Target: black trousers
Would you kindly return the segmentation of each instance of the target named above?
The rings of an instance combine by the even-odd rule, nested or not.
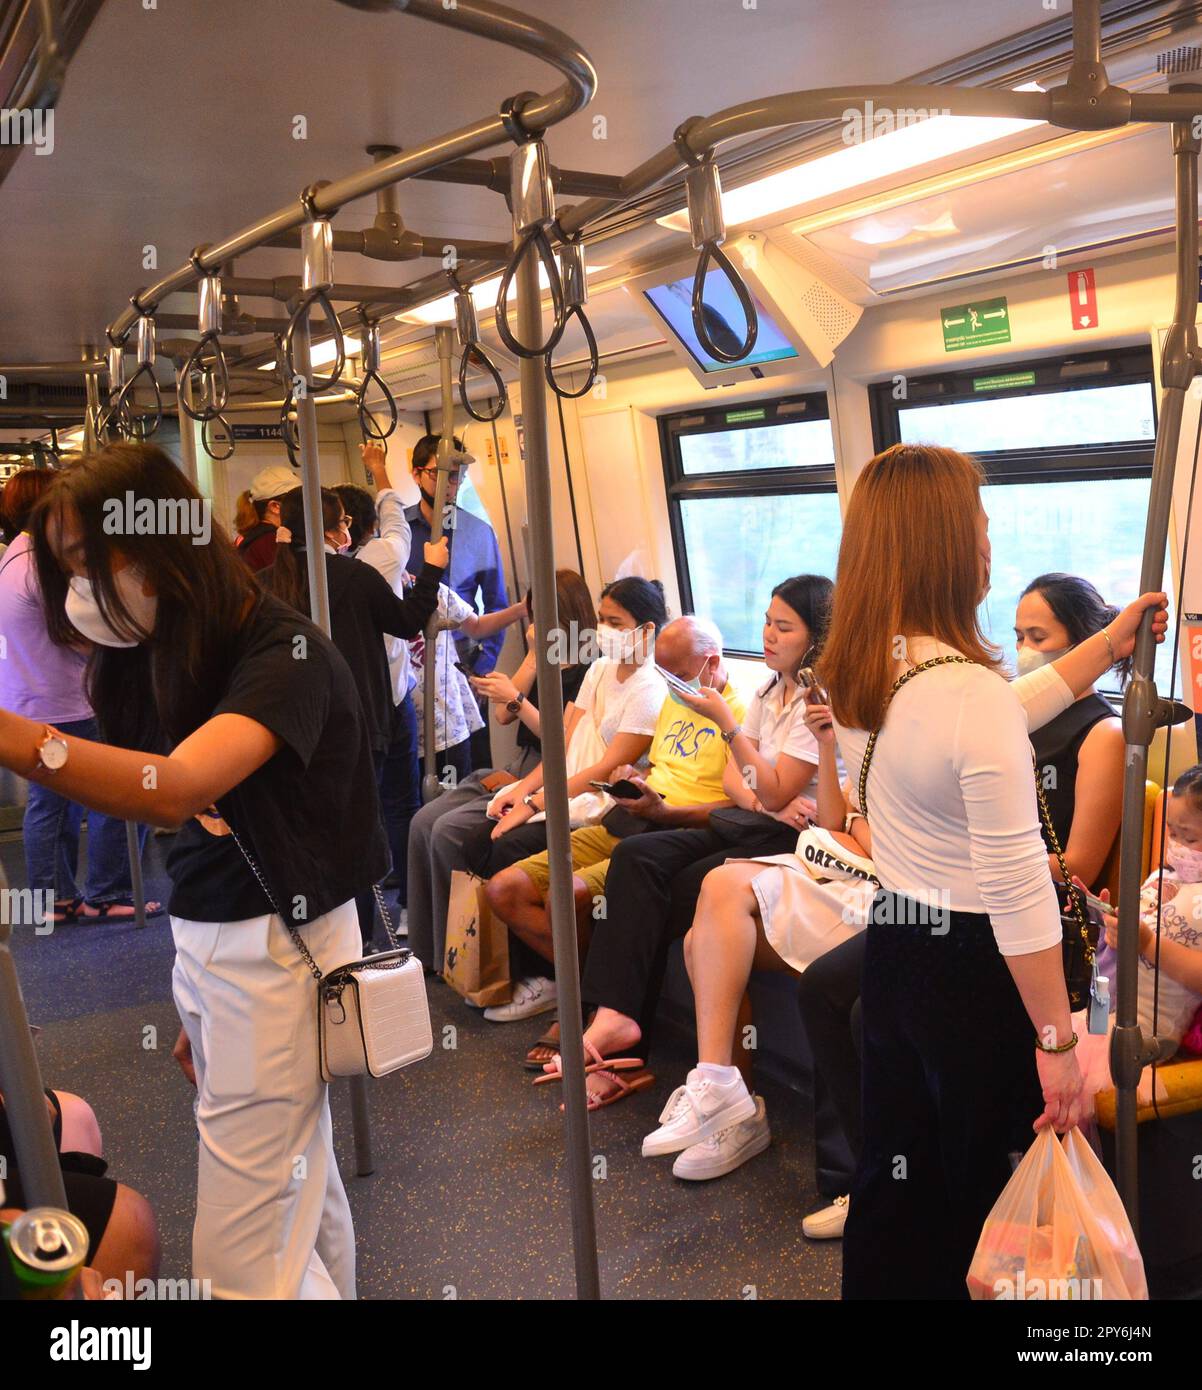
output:
[[[863,978],[863,1146],[853,1185],[843,1244],[843,1298],[848,1299],[967,1299],[966,1276],[985,1218],[1011,1175],[1010,1153],[1025,1151],[1034,1139],[1032,1124],[1044,1108],[1035,1063],[1035,1034],[985,915],[948,911],[940,923],[923,923],[919,904],[883,890],[877,894],[867,932]]]
[[[811,963],[801,975],[798,986],[798,1003],[814,1062],[816,1101],[820,1089],[834,1112],[854,1162],[859,1158],[862,1142],[861,1107],[861,1084],[862,1016],[860,998],[866,940],[865,933],[859,933]],[[850,1191],[852,1176],[850,1171],[822,1171],[824,1164],[819,1157],[820,1190],[832,1197]],[[822,1128],[816,1118],[815,1135],[819,1140]]]
[[[582,980],[582,996],[590,1004],[614,1009],[638,1021],[643,1037],[642,1048],[649,1050],[657,1005],[671,942],[689,931],[705,875],[730,859],[792,851],[796,843],[796,830],[781,824],[742,844],[732,845],[708,829],[656,830],[622,840],[612,855],[605,885],[605,918],[595,922]]]

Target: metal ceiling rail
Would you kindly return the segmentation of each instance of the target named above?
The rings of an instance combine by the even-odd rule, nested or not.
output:
[[[832,88],[757,98],[681,124],[671,145],[555,220],[552,204],[545,229],[561,241],[574,238],[618,205],[652,189],[682,169],[710,173],[716,147],[730,140],[785,126],[839,119],[866,107],[1039,120],[1070,130],[1099,130],[1135,122],[1172,123],[1177,174],[1177,289],[1174,319],[1164,352],[1162,397],[1141,577],[1143,591],[1160,589],[1184,393],[1202,366],[1197,340],[1197,141],[1189,124],[1202,109],[1202,92],[1181,84],[1165,94],[1131,93],[1110,84],[1101,57],[1100,0],[1078,0],[1073,9],[1073,62],[1064,84],[1042,93],[921,83]],[[404,180],[456,168],[471,154],[505,141],[521,148],[589,102],[597,85],[594,67],[580,48],[562,32],[488,0],[460,0],[446,8],[440,0],[340,0],[353,8],[375,12],[395,10],[517,47],[551,62],[566,78],[554,92],[511,97],[498,116],[488,117],[333,183],[313,185],[294,203],[213,246],[200,247],[188,263],[137,296],[109,328],[110,341],[122,343],[139,316],[247,251],[291,233],[314,217],[326,219],[347,203]],[[1121,851],[1119,986],[1112,1064],[1118,1095],[1118,1183],[1133,1224],[1137,1223],[1135,1086],[1143,1066],[1159,1057],[1158,1041],[1142,1036],[1136,1014],[1138,900],[1148,742],[1167,717],[1153,680],[1154,643],[1150,613],[1140,628],[1123,716],[1126,753]],[[554,616],[554,577],[546,470],[546,420],[542,373],[536,357],[522,361],[528,495],[531,499],[534,605],[541,633]],[[596,1293],[591,1193],[579,1191],[588,1130],[575,1111],[584,1104],[578,1064],[579,1017],[568,1007],[573,995],[561,983],[568,1146],[579,1291]],[[545,762],[549,837],[552,846],[550,902],[558,971],[576,953],[566,846],[566,789],[560,747]],[[448,292],[446,273],[435,273],[338,316],[342,327],[372,319],[374,306],[410,309]],[[524,256],[517,274],[519,315],[527,342],[538,336],[541,298],[532,258]],[[505,262],[485,258],[457,268],[461,283],[500,270]],[[310,453],[316,455],[312,401],[302,410]],[[557,701],[543,699],[548,736],[559,727]],[[559,678],[539,645],[539,685]],[[315,456],[307,458],[306,484],[316,486]],[[442,426],[446,446],[453,422],[447,414]]]

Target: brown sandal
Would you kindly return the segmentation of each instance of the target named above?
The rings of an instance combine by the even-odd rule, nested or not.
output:
[[[522,1064],[525,1070],[541,1072],[557,1053],[561,1042],[559,1036],[552,1036],[552,1032],[558,1028],[558,1020],[556,1019],[530,1049],[524,1059]],[[540,1049],[550,1052],[550,1056],[534,1056]]]

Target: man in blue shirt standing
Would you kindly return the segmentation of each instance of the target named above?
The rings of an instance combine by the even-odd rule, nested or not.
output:
[[[444,581],[471,606],[484,613],[495,612],[509,605],[496,533],[488,523],[455,505],[461,476],[473,460],[457,437],[453,439],[456,456],[447,480],[447,502],[452,508],[453,525],[448,527],[450,558]],[[430,539],[435,486],[437,482],[437,451],[441,435],[429,434],[419,439],[413,450],[411,466],[422,500],[405,510],[411,533],[410,573],[420,572],[424,544]],[[478,642],[459,634],[455,639],[461,662],[475,674],[483,675],[493,671],[505,639],[503,630]],[[491,767],[487,704],[482,707],[486,726],[472,735],[471,760],[474,769]]]

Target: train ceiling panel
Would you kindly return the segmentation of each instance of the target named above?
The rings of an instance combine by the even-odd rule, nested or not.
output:
[[[216,238],[289,200],[316,177],[337,177],[366,163],[368,142],[413,143],[493,110],[504,96],[546,83],[546,66],[510,50],[392,13],[365,14],[331,0],[220,0],[152,8],[111,0],[100,8],[74,57],[56,112],[53,155],[24,151],[0,189],[6,253],[0,260],[0,358],[72,357],[97,337],[136,287],[156,277],[143,263],[153,250],[158,271],[179,263],[195,244]],[[762,92],[839,83],[895,80],[1037,25],[1047,17],[1028,0],[1001,0],[959,11],[949,26],[945,0],[911,0],[897,23],[883,23],[876,0],[748,5],[692,0],[543,1],[538,14],[577,37],[595,60],[601,77],[597,98],[587,111],[551,131],[548,145],[557,164],[622,174],[662,144],[684,117]],[[408,224],[427,234],[487,239],[505,235],[507,221],[502,198],[479,189],[416,180],[401,187],[401,206]],[[428,261],[385,266],[355,256],[344,261],[356,281],[396,286],[430,269]],[[254,253],[241,272],[258,276],[295,274],[298,255],[275,248]],[[363,227],[375,209],[361,202],[339,216],[339,228]],[[167,309],[185,313],[189,300],[180,296]]]

